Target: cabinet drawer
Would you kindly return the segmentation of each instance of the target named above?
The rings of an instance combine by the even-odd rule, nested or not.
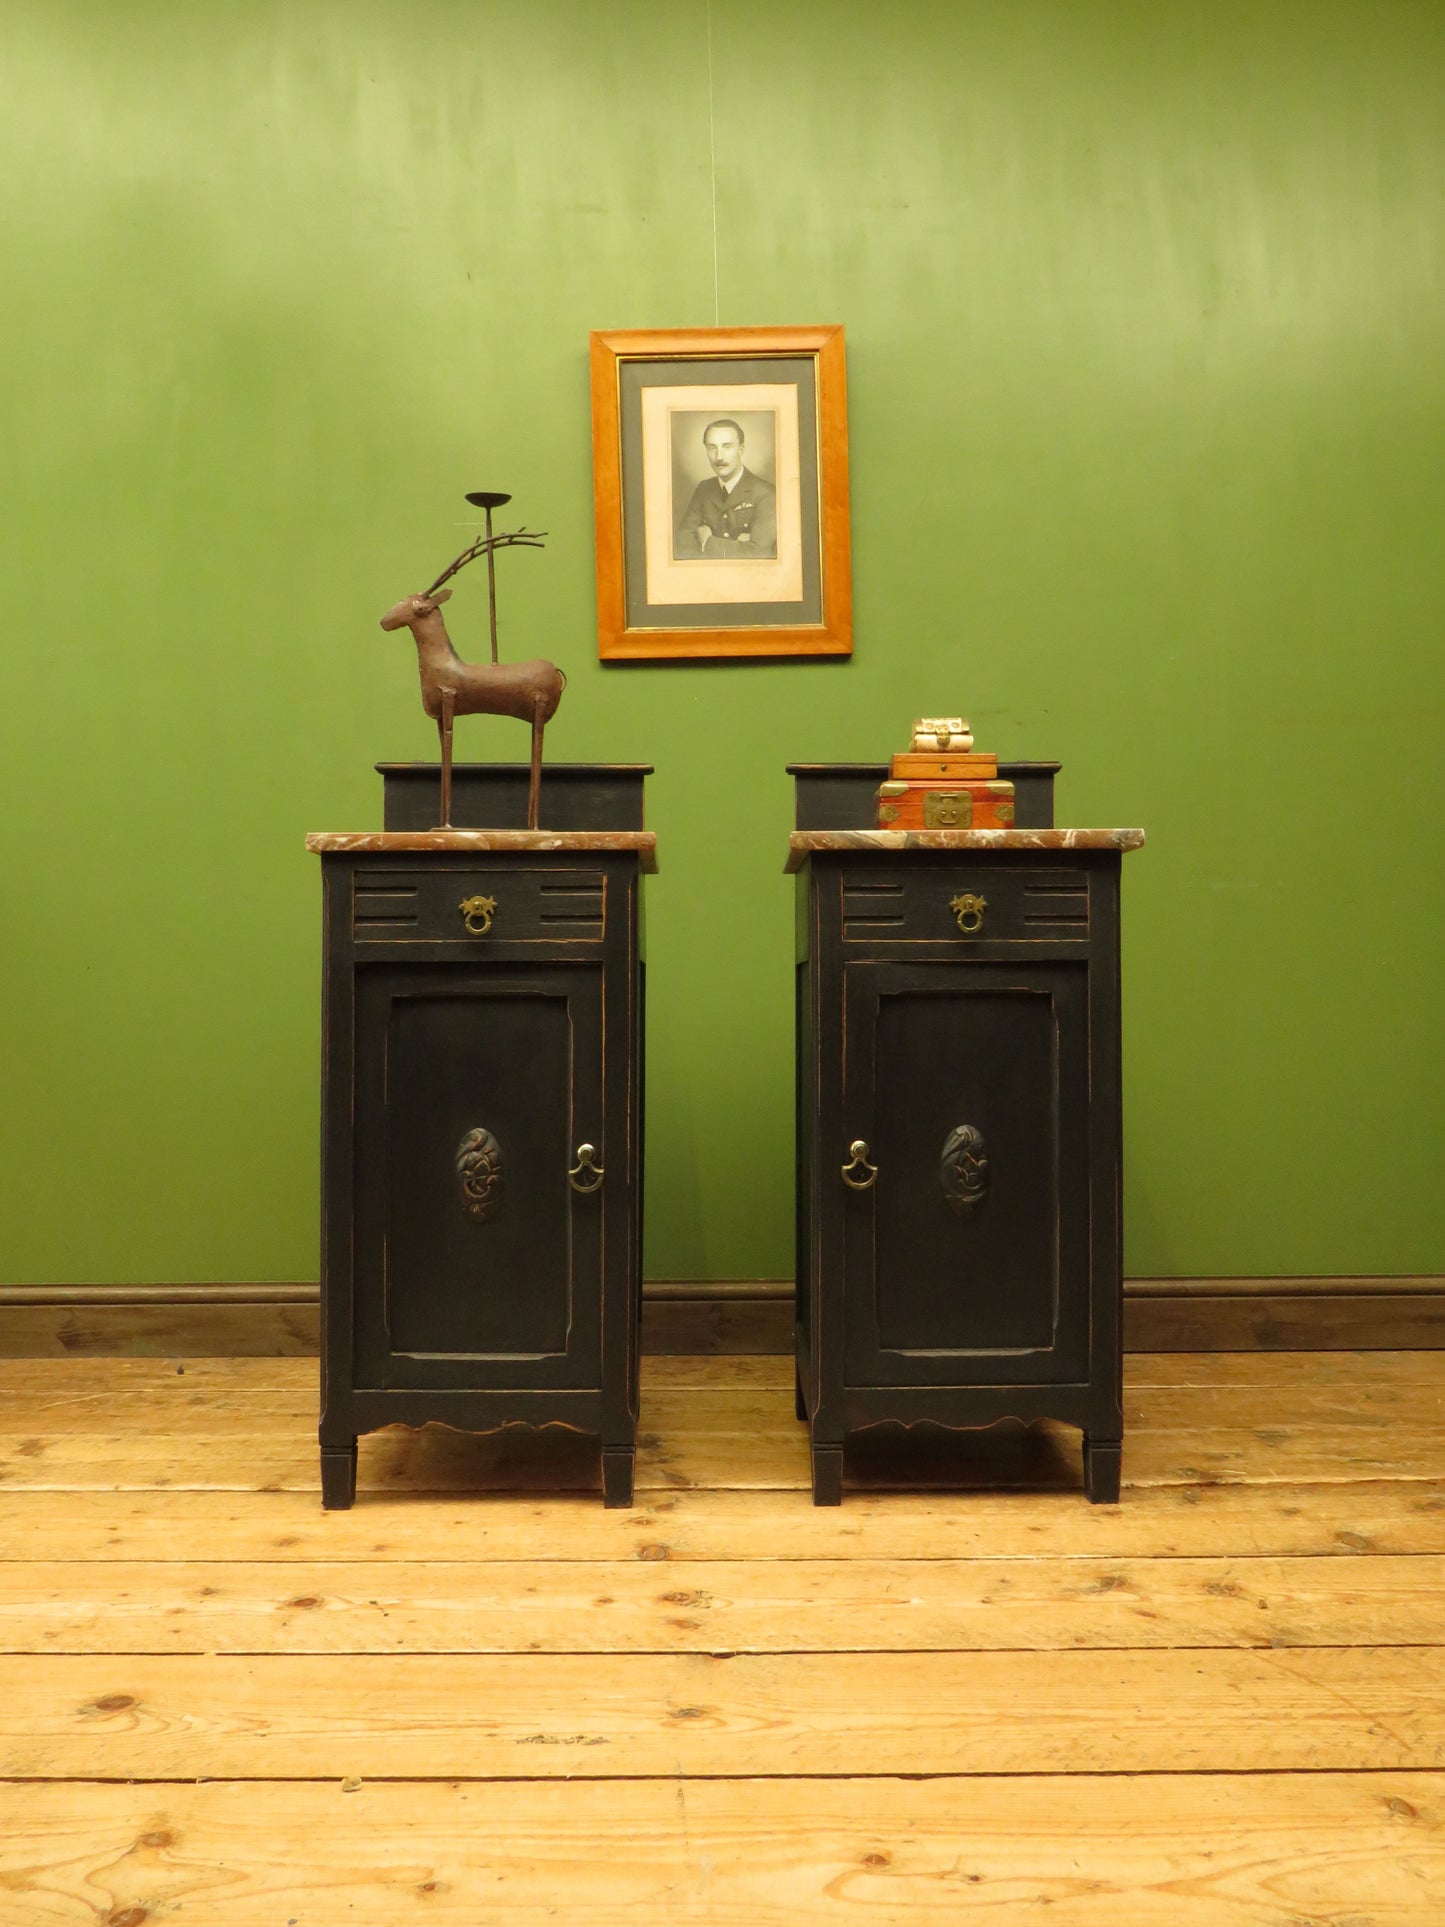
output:
[[[1009,865],[948,860],[934,865],[926,857],[898,863],[849,866],[841,875],[841,919],[844,944],[933,943],[955,947],[974,941],[1088,942],[1090,934],[1090,879],[1086,870],[1061,866]]]
[[[599,942],[604,938],[606,918],[606,875],[598,870],[540,866],[533,868],[510,863],[501,867],[429,868],[409,864],[405,869],[359,868],[352,876],[351,929],[355,943],[407,944],[458,941],[475,945],[479,951],[489,944]]]

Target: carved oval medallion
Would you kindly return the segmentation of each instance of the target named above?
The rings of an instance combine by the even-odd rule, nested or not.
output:
[[[456,1150],[455,1163],[460,1186],[462,1208],[467,1216],[476,1222],[486,1222],[495,1215],[500,1205],[503,1184],[500,1147],[494,1136],[484,1128],[478,1127],[465,1134]]]
[[[959,1217],[966,1217],[987,1199],[990,1181],[989,1166],[982,1132],[970,1125],[960,1125],[951,1132],[945,1142],[940,1161],[940,1179],[947,1207]]]

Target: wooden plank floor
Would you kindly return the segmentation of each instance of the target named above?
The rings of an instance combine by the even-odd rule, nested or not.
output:
[[[433,1428],[364,1439],[356,1509],[324,1515],[317,1492],[314,1359],[42,1359],[0,1363],[0,1927],[302,1927],[580,1923],[634,1927],[947,1927],[974,1920],[1070,1927],[1438,1927],[1445,1922],[1445,1353],[1131,1357],[1123,1505],[1084,1502],[1077,1435],[1049,1427],[947,1439],[879,1432],[853,1454],[843,1509],[814,1511],[786,1360],[726,1357],[647,1361],[637,1507],[608,1514],[596,1494],[596,1454],[561,1431],[470,1439]]]

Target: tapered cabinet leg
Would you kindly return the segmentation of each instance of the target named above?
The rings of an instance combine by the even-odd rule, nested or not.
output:
[[[337,1447],[323,1446],[320,1453],[323,1509],[350,1509],[355,1497],[358,1449],[354,1436],[348,1446]]]
[[[800,1372],[795,1366],[795,1417],[800,1421],[807,1421],[808,1414]]]
[[[1097,1440],[1085,1435],[1083,1447],[1084,1471],[1086,1495],[1091,1503],[1110,1504],[1119,1503],[1121,1484],[1122,1440]]]
[[[602,1452],[602,1469],[604,1506],[608,1508],[628,1507],[633,1504],[635,1458],[635,1448],[631,1446],[604,1446]]]
[[[843,1451],[842,1444],[821,1444],[815,1441],[811,1446],[813,1500],[815,1506],[839,1506],[842,1500]]]

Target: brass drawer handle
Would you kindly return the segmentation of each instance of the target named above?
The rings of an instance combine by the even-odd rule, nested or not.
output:
[[[959,930],[965,934],[975,934],[981,929],[985,910],[987,906],[984,896],[965,893],[951,898],[949,907],[955,912]]]
[[[489,933],[497,906],[496,899],[485,895],[477,895],[460,902],[459,909],[469,934],[479,936]]]
[[[569,1182],[574,1190],[581,1194],[586,1195],[596,1191],[602,1184],[605,1174],[604,1168],[596,1164],[596,1147],[589,1143],[582,1143],[577,1148],[578,1164],[568,1172]]]
[[[869,1189],[874,1183],[878,1174],[877,1168],[868,1161],[868,1144],[862,1139],[852,1141],[850,1148],[850,1162],[842,1167],[841,1174],[845,1183],[857,1192]],[[856,1171],[864,1172],[863,1177],[850,1175]]]

